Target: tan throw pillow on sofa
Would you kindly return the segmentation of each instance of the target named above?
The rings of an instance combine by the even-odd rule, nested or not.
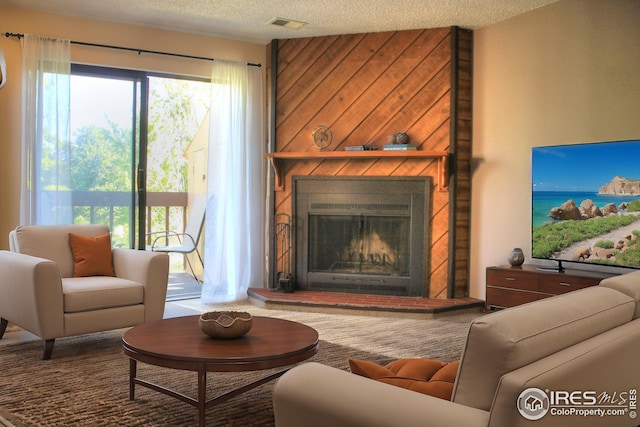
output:
[[[110,234],[106,234],[94,237],[85,236],[69,233],[69,240],[73,255],[74,261],[74,277],[103,276],[115,276],[112,260],[112,256],[110,238]]]
[[[352,373],[385,383],[443,399],[450,401],[459,363],[458,361],[449,363],[442,362],[437,360],[417,358],[408,358],[394,361],[383,367],[372,362],[355,359],[349,359],[349,365]]]

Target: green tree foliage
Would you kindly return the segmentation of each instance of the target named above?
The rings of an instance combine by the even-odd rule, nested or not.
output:
[[[96,223],[110,224],[110,218],[112,214],[114,226],[128,226],[130,209],[126,206],[119,206],[114,197],[125,200],[132,189],[132,134],[130,130],[126,130],[109,121],[108,127],[86,126],[79,129],[71,143],[71,186],[74,191],[101,192],[108,192],[110,196],[104,198],[102,204],[74,207],[74,223]],[[112,233],[113,246],[128,246],[128,239],[126,235],[117,237],[117,233]]]
[[[110,121],[108,129],[95,126],[88,126],[80,129],[71,144],[71,186],[76,191],[131,191],[132,174],[132,135],[130,130],[123,129]]]
[[[197,113],[208,107],[208,92],[209,84],[182,80],[156,78],[150,80],[150,91],[147,162],[148,168],[147,190],[161,192],[170,191],[187,191],[188,172],[186,151],[202,122],[202,114]]]
[[[70,185],[68,176],[61,176],[59,170],[68,170],[69,152],[64,148],[65,144],[59,145],[56,137],[51,137],[49,129],[44,128],[45,136],[42,141],[40,163],[39,185],[45,190],[51,190],[55,191],[68,190]]]

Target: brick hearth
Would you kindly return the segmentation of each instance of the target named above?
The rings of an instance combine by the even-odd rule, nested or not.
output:
[[[279,292],[266,288],[249,288],[248,295],[268,308],[286,307],[288,310],[297,307],[311,309],[330,309],[362,311],[381,313],[399,313],[427,315],[432,315],[456,312],[460,310],[474,310],[481,311],[484,306],[484,301],[472,298],[438,299],[373,295],[348,293],[307,291],[298,290],[290,293]]]

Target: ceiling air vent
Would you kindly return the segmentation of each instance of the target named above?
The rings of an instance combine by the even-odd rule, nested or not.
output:
[[[267,24],[293,29],[298,29],[308,24],[305,22],[297,21],[289,19],[276,17],[276,18],[271,19]]]

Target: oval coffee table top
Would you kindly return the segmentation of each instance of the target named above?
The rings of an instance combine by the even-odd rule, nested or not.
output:
[[[197,370],[197,365],[204,363],[207,371],[244,371],[277,367],[293,364],[307,359],[317,353],[318,335],[316,330],[304,324],[277,318],[254,316],[251,330],[243,337],[232,339],[215,339],[208,336],[201,331],[198,323],[199,315],[195,315],[154,321],[135,326],[123,334],[123,343],[125,351],[129,356],[143,362],[180,369]]]

